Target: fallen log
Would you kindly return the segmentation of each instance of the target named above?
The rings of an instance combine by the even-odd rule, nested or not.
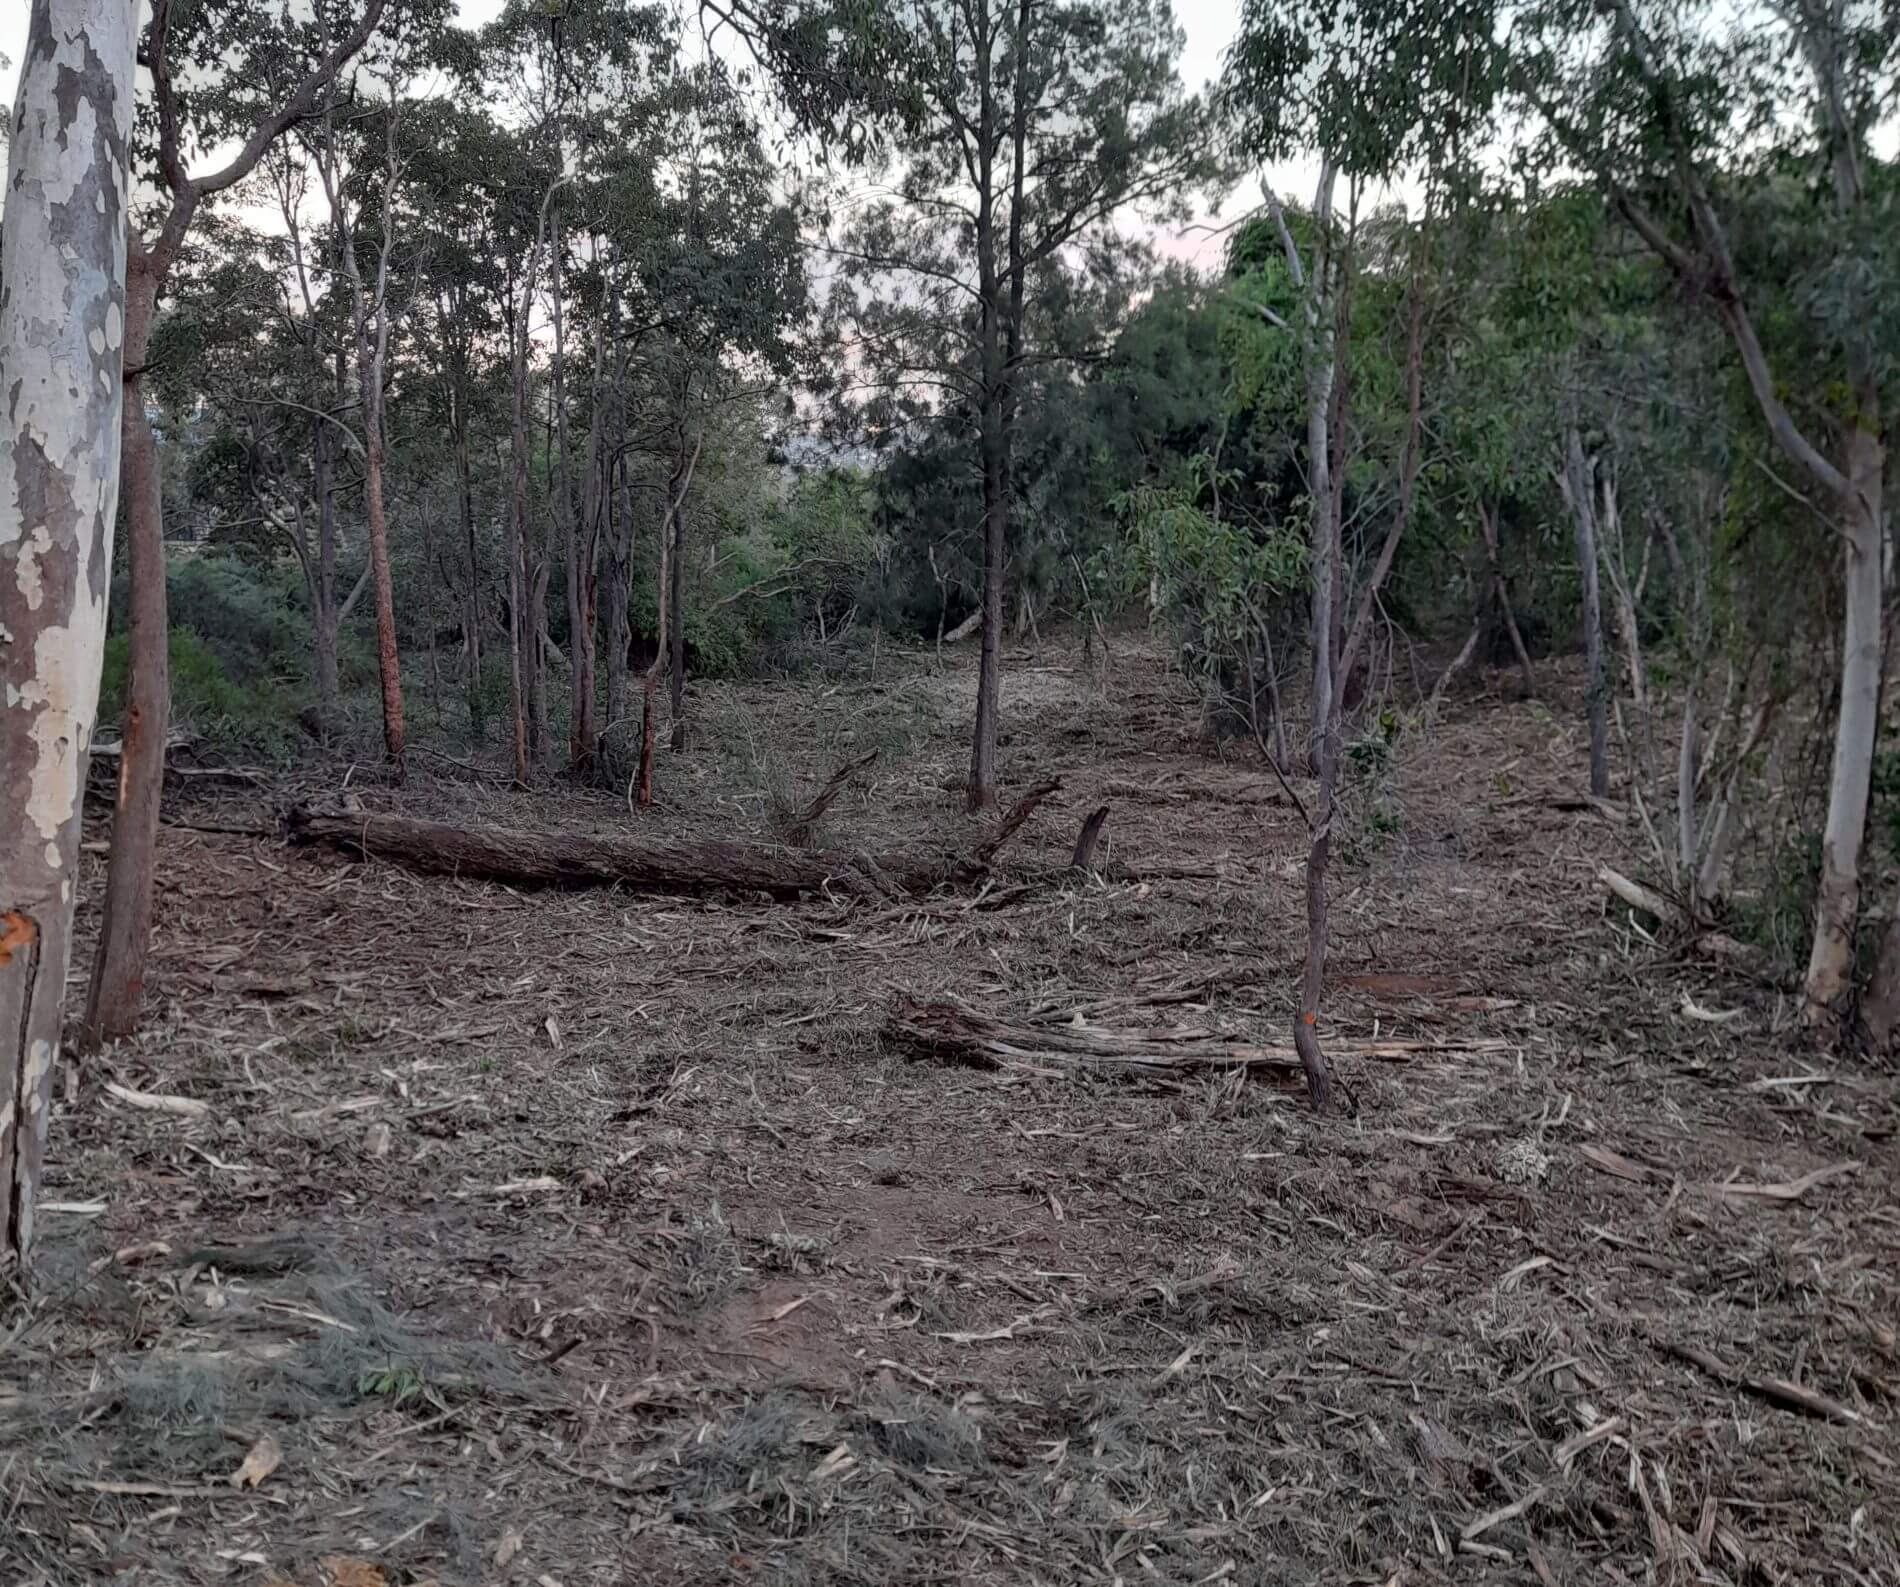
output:
[[[883,1030],[887,1039],[940,1059],[988,1068],[1041,1063],[1065,1067],[1150,1072],[1211,1068],[1265,1069],[1304,1083],[1304,1069],[1293,1045],[1248,1043],[1203,1026],[1174,1026],[1143,1029],[1121,1029],[1089,1024],[1080,1019],[1010,1023],[952,1003],[903,998],[898,1001]],[[1506,1039],[1482,1037],[1463,1040],[1360,1040],[1329,1043],[1330,1049],[1346,1056],[1398,1063],[1454,1054],[1512,1051],[1516,1045]]]
[[[662,894],[761,893],[783,899],[824,892],[885,898],[927,893],[946,886],[971,884],[986,878],[997,851],[1057,785],[1045,784],[1020,801],[992,834],[969,853],[872,855],[842,851],[805,851],[758,843],[717,840],[670,844],[576,833],[462,826],[377,812],[295,807],[285,817],[286,838],[295,845],[330,847],[356,856],[391,861],[414,871],[497,881],[521,886],[568,888],[615,886]]]

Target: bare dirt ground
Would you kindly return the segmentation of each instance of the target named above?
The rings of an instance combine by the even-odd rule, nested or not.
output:
[[[1469,694],[1358,789],[1335,890],[1333,971],[1322,1034],[1469,1044],[1402,1064],[1340,1060],[1355,1112],[1315,1120],[1300,1094],[1262,1077],[945,1066],[884,1032],[900,997],[951,998],[991,1015],[1202,1027],[1284,1042],[1302,939],[1300,818],[1256,763],[1210,756],[1185,687],[1124,640],[1106,686],[1068,649],[1014,658],[1001,759],[1011,790],[1059,773],[1066,788],[1007,852],[994,888],[900,904],[521,893],[222,834],[167,833],[148,1033],[70,1074],[54,1120],[38,1292],[0,1305],[0,1581],[527,1583],[1900,1582],[1897,1091],[1890,1073],[1799,1045],[1777,992],[1714,961],[1659,954],[1592,881],[1624,836],[1594,810],[1556,808],[1584,761],[1559,668],[1545,704]],[[636,826],[668,835],[751,834],[853,752],[883,754],[826,819],[828,841],[882,847],[968,841],[958,793],[972,672],[885,651],[874,681],[700,690],[700,746],[661,765],[663,808]],[[363,788],[364,802],[447,818],[625,833],[637,824],[611,794],[518,793],[420,757],[407,789]],[[1057,880],[1083,811],[1107,802],[1109,880]],[[199,823],[265,821],[268,799],[242,786],[178,809]],[[107,1084],[202,1103],[194,1117],[130,1105]]]

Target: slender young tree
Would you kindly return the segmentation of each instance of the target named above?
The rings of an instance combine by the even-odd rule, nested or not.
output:
[[[883,393],[907,396],[911,410],[968,424],[979,450],[982,508],[981,646],[967,798],[972,811],[994,803],[1006,579],[1011,548],[1012,460],[1021,432],[1021,388],[1026,362],[1062,357],[1059,347],[1032,344],[1038,301],[1073,253],[1097,262],[1115,257],[1113,218],[1132,209],[1159,219],[1182,218],[1196,193],[1217,190],[1223,178],[1203,104],[1183,91],[1176,68],[1182,42],[1166,0],[909,0],[880,12],[876,24],[910,133],[894,199],[875,201],[856,212],[829,249],[852,293],[847,310],[866,380]]]
[[[0,1263],[25,1260],[32,1239],[70,956],[84,777],[96,719],[118,491],[126,309],[126,234],[137,12],[136,0],[35,0],[12,122],[4,216],[0,221],[0,392],[6,393],[0,423]]]
[[[1301,352],[1307,375],[1307,489],[1312,536],[1312,688],[1309,754],[1318,784],[1310,825],[1306,878],[1307,945],[1293,1035],[1316,1111],[1327,1106],[1331,1074],[1316,1031],[1328,941],[1327,889],[1345,687],[1369,628],[1372,606],[1408,524],[1419,464],[1423,306],[1415,253],[1407,326],[1406,415],[1395,516],[1350,626],[1345,626],[1341,598],[1342,441],[1348,397],[1341,380],[1342,334],[1350,322],[1359,185],[1417,169],[1432,177],[1451,163],[1487,107],[1495,74],[1484,5],[1430,5],[1421,0],[1355,0],[1317,15],[1286,0],[1247,0],[1221,93],[1248,153],[1261,161],[1283,157],[1303,147],[1321,150],[1322,176],[1314,211],[1312,255],[1306,266],[1279,204],[1270,205],[1301,307]],[[1351,219],[1343,237],[1332,209],[1333,171],[1347,178]]]
[[[366,0],[355,25],[330,38],[316,22],[310,35],[286,39],[277,18],[259,6],[234,34],[229,16],[184,8],[174,0],[155,0],[139,59],[151,75],[155,133],[152,155],[161,196],[153,219],[130,227],[127,244],[122,467],[130,582],[127,693],[104,913],[81,1032],[90,1046],[130,1034],[140,1015],[152,928],[156,854],[169,708],[168,619],[157,446],[146,412],[145,373],[152,325],[172,269],[200,206],[247,178],[276,139],[316,109],[338,70],[366,44],[380,21],[386,0]],[[187,150],[228,137],[239,145],[225,165],[195,176],[189,171]],[[212,63],[216,81],[181,93],[179,74]]]

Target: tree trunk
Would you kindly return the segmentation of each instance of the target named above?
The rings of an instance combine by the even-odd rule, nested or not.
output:
[[[1532,664],[1516,620],[1502,566],[1496,509],[1481,500],[1477,507],[1485,545],[1491,584],[1511,643],[1522,673],[1525,698],[1530,698],[1536,693]]]
[[[94,960],[81,1039],[87,1048],[131,1034],[139,1019],[151,932],[157,844],[169,708],[168,621],[159,471],[155,440],[145,412],[142,376],[159,283],[141,249],[128,266],[125,296],[125,367],[120,490],[124,501],[130,583],[127,690],[113,830],[99,941]]]
[[[404,750],[404,722],[383,494],[383,446],[380,399],[374,401],[374,417],[369,416],[373,400],[367,390],[364,396],[367,430],[364,463],[365,515],[368,536],[386,758],[400,769]],[[364,371],[366,378],[380,381],[380,367]]]
[[[999,706],[1004,583],[1008,536],[1008,474],[1003,290],[997,259],[995,157],[1000,142],[992,58],[994,32],[987,3],[979,0],[975,33],[977,41],[976,77],[980,100],[976,145],[978,163],[975,238],[979,282],[981,374],[980,404],[983,520],[983,568],[980,659],[967,803],[973,813],[995,801],[995,752]]]
[[[569,630],[570,676],[569,769],[579,771],[593,751],[591,637],[584,589],[588,570],[583,567],[575,517],[570,464],[570,429],[566,391],[567,357],[563,251],[559,203],[553,208],[550,244],[550,295],[553,335],[550,393],[554,424],[552,496],[564,561],[564,597]]]
[[[596,736],[598,562],[606,503],[606,432],[608,408],[605,370],[607,323],[611,313],[612,280],[608,280],[609,312],[601,315],[594,339],[592,407],[582,466],[582,500],[578,555],[569,560],[581,570],[578,582],[570,576],[570,616],[573,677],[571,703],[571,759],[576,771],[590,763],[595,752]]]
[[[528,497],[528,447],[526,421],[527,355],[526,292],[518,324],[515,316],[513,286],[510,282],[511,395],[511,477],[510,508],[505,527],[505,551],[508,612],[508,652],[510,695],[510,734],[515,782],[526,783],[529,769],[525,677],[525,652],[533,631],[527,619],[528,584],[526,565],[529,514]]]
[[[1307,935],[1299,1011],[1293,1026],[1294,1045],[1306,1077],[1311,1103],[1316,1112],[1325,1112],[1330,1098],[1330,1070],[1317,1038],[1316,1022],[1323,985],[1328,928],[1328,904],[1326,888],[1338,763],[1338,734],[1336,721],[1322,737],[1318,763],[1318,788],[1306,864],[1305,887]]]
[[[529,648],[529,732],[531,753],[536,763],[544,768],[551,765],[554,751],[549,714],[548,689],[548,667],[551,639],[548,625],[547,604],[550,580],[544,537],[538,536],[530,573],[528,618],[531,624],[532,642]]]
[[[1851,977],[1859,888],[1859,866],[1878,723],[1878,702],[1882,657],[1882,562],[1884,529],[1881,494],[1886,451],[1876,428],[1858,426],[1849,433],[1846,451],[1848,498],[1843,504],[1845,605],[1842,672],[1828,810],[1823,833],[1822,858],[1812,949],[1804,986],[1806,1020],[1817,1024],[1836,1012]],[[1891,927],[1880,953],[1865,1013],[1870,1027],[1884,1044],[1900,1016],[1900,943]]]
[[[1331,473],[1331,412],[1336,374],[1332,325],[1326,301],[1330,268],[1327,244],[1332,218],[1332,199],[1335,177],[1330,156],[1323,155],[1313,215],[1320,230],[1303,286],[1308,385],[1306,424],[1306,448],[1313,556],[1311,591],[1311,655],[1312,687],[1309,701],[1308,762],[1317,772],[1334,697],[1332,636],[1337,569],[1333,566],[1336,540]],[[1282,224],[1283,239],[1292,250],[1291,238]],[[1297,269],[1296,250],[1289,259]]]
[[[657,729],[656,712],[657,681],[674,647],[672,636],[680,627],[677,613],[670,612],[676,523],[683,512],[704,439],[703,431],[694,438],[690,451],[685,450],[687,433],[683,427],[676,432],[678,446],[667,488],[667,503],[659,531],[659,566],[656,581],[656,617],[655,654],[643,681],[640,753],[637,774],[637,803],[640,808],[649,808],[652,802],[652,769]]]
[[[466,696],[472,741],[479,746],[486,741],[485,705],[481,672],[482,606],[480,596],[480,562],[474,509],[466,384],[464,380],[453,396],[458,519],[462,530],[467,566],[467,580],[463,602]]]
[[[670,748],[676,753],[684,752],[687,742],[684,693],[686,673],[686,652],[684,626],[684,609],[686,586],[687,519],[684,509],[674,512],[669,572],[668,669],[669,673],[671,726]]]
[[[629,515],[624,512],[619,492],[610,479],[605,589],[602,598],[606,614],[604,658],[605,729],[616,729],[627,713],[627,661],[630,641],[629,580],[632,551]]]
[[[1594,471],[1583,450],[1580,431],[1573,425],[1565,429],[1564,489],[1571,512],[1580,584],[1581,625],[1586,677],[1586,707],[1589,736],[1589,785],[1591,794],[1600,798],[1608,794],[1607,727],[1607,702],[1603,660]]]
[[[68,968],[86,763],[96,721],[122,449],[122,343],[127,320],[126,209],[138,7],[130,0],[43,0],[32,9],[14,112],[0,250],[10,266],[0,304],[0,469],[0,633],[5,633],[6,686],[0,690],[0,1256],[25,1264],[33,1235]]]
[[[316,575],[311,593],[319,722],[326,742],[335,729],[339,695],[336,571],[337,542],[332,455],[333,441],[327,421],[317,421],[313,443],[313,487],[317,500],[318,538]]]
[[[985,414],[983,444],[984,551],[979,672],[971,768],[967,794],[968,808],[973,812],[994,804],[996,795],[995,748],[1000,698],[1001,648],[1008,532],[1007,458],[999,415]]]

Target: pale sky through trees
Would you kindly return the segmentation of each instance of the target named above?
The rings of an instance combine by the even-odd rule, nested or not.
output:
[[[1225,51],[1238,25],[1240,0],[1175,0],[1175,16],[1187,35],[1181,66],[1182,79],[1192,88],[1198,88],[1218,74]],[[0,98],[11,113],[21,57],[24,50],[29,7],[21,0],[0,0],[0,55],[9,63],[0,70]],[[1211,264],[1217,261],[1225,240],[1200,231],[1164,240],[1163,247],[1167,253]],[[490,20],[500,7],[501,0],[457,0],[458,19],[473,27]],[[1258,186],[1250,179],[1225,207],[1228,218],[1242,213],[1258,201]],[[1295,167],[1284,175],[1294,198],[1311,199],[1303,189],[1311,184],[1302,178],[1303,167]]]

